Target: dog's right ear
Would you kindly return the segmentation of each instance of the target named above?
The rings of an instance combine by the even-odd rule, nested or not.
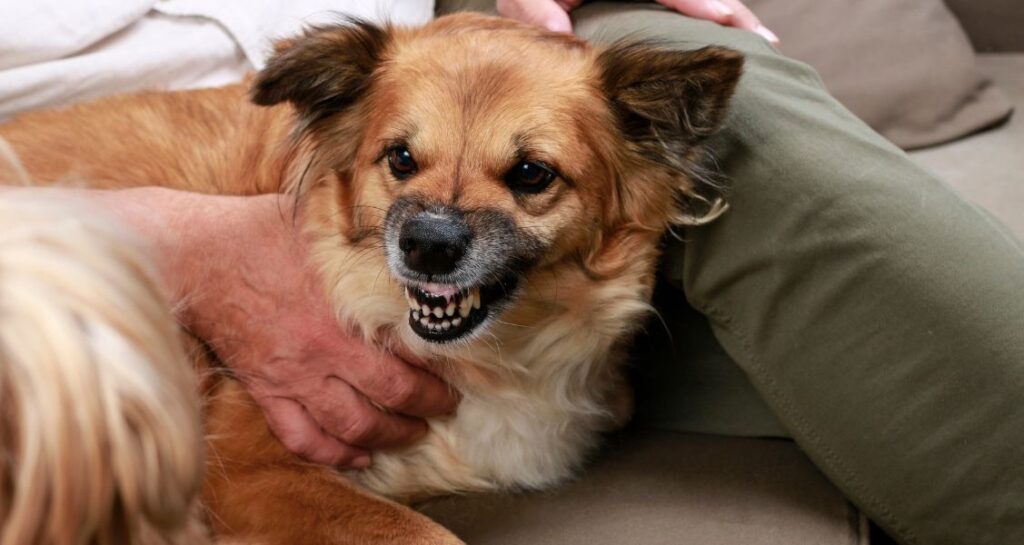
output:
[[[726,107],[733,94],[742,73],[743,56],[735,51],[718,47],[707,47],[693,51],[674,50],[643,42],[633,43],[625,42],[608,47],[598,59],[602,67],[604,89],[617,116],[625,136],[645,155],[657,162],[671,165],[675,158],[684,157],[687,150],[717,130],[725,117]]]
[[[390,39],[389,30],[361,20],[351,20],[346,24],[315,27],[307,30],[302,36],[280,42],[264,69],[258,73],[251,89],[251,99],[257,104],[267,106],[287,101],[294,105],[301,118],[310,123],[345,110],[367,91],[373,73],[380,61]]]

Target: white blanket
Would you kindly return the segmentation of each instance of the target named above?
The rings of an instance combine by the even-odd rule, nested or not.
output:
[[[63,105],[120,92],[144,89],[182,89],[222,85],[239,80],[246,73],[263,66],[274,39],[296,33],[305,25],[339,20],[339,14],[399,24],[423,24],[433,16],[434,0],[16,0],[0,2],[0,120],[26,110]]]

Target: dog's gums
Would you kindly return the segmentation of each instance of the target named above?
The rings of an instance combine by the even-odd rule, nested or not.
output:
[[[451,285],[439,284],[428,284],[410,285],[405,288],[405,295],[409,309],[409,325],[414,332],[425,340],[438,343],[446,343],[465,337],[498,312],[497,303],[505,301],[514,290],[515,282],[512,278],[493,284],[463,288]]]

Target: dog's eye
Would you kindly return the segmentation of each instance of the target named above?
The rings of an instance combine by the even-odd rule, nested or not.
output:
[[[418,166],[411,153],[406,146],[394,146],[388,150],[387,158],[389,167],[393,175],[400,180],[408,178],[417,172]]]
[[[543,163],[528,161],[520,161],[505,174],[505,183],[514,191],[533,194],[543,191],[557,176],[555,172],[549,167]]]

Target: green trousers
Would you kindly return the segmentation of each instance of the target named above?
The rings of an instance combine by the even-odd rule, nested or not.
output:
[[[688,230],[667,252],[658,303],[670,326],[694,322],[672,318],[698,309],[727,357],[715,359],[709,372],[727,382],[730,374],[744,375],[782,427],[742,390],[747,386],[723,387],[725,410],[705,410],[712,418],[700,426],[683,416],[663,418],[712,431],[758,434],[789,433],[844,494],[904,544],[1024,545],[1024,247],[995,220],[909,160],[905,154],[871,130],[828,95],[816,74],[807,66],[782,56],[756,35],[671,13],[653,4],[597,2],[584,5],[572,14],[577,34],[599,43],[625,38],[655,38],[673,47],[693,49],[714,43],[744,52],[748,62],[725,129],[711,143],[711,150],[731,183],[730,211],[711,225]],[[695,336],[684,331],[673,350],[645,355],[653,367],[679,377],[680,339]],[[678,386],[677,398],[692,395],[684,382],[660,379],[661,412],[673,413],[671,391]],[[494,10],[490,0],[441,0],[440,13],[463,9]],[[711,403],[714,396],[690,396]]]

